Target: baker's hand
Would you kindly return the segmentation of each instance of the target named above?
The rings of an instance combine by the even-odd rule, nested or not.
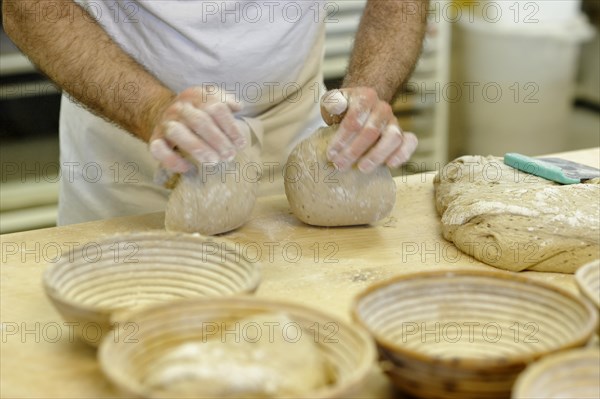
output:
[[[158,118],[149,141],[150,152],[168,172],[183,173],[189,170],[193,166],[182,157],[182,153],[187,154],[199,162],[216,162],[233,159],[237,151],[245,147],[248,139],[234,118],[233,112],[241,111],[241,105],[232,99],[225,99],[220,91],[216,90],[209,92],[200,87],[194,87],[185,90],[175,97],[173,101],[166,106]]]
[[[379,99],[375,90],[367,87],[357,87],[338,90],[331,90],[324,94],[321,100],[321,113],[324,120],[327,124],[340,123],[338,131],[329,146],[327,155],[330,161],[334,163],[339,170],[347,170],[357,163],[358,169],[365,173],[371,172],[378,166],[385,163],[392,168],[397,168],[408,160],[416,148],[418,141],[414,133],[402,132],[389,104]]]

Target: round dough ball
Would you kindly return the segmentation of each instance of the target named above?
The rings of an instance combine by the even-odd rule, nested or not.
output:
[[[389,170],[386,166],[381,166],[371,173],[367,174],[361,172],[354,166],[351,170],[343,172],[336,170],[334,166],[327,158],[326,153],[328,144],[337,130],[337,125],[318,129],[313,135],[298,144],[290,154],[285,167],[285,191],[292,211],[298,219],[308,224],[318,226],[340,226],[357,225],[373,223],[389,215],[395,204],[396,186]]]
[[[230,231],[244,224],[249,218],[254,206],[257,194],[259,175],[257,165],[252,165],[248,156],[243,152],[239,152],[232,162],[208,163],[198,164],[196,169],[181,175],[177,184],[170,196],[167,204],[165,218],[165,226],[168,231],[175,231],[208,235],[214,235]]]

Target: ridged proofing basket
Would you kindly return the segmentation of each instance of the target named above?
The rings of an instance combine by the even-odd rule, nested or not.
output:
[[[334,317],[300,305],[252,297],[217,298],[209,301],[192,299],[170,304],[164,304],[141,310],[130,315],[129,321],[136,326],[133,343],[124,339],[116,340],[106,337],[102,342],[98,352],[100,365],[104,373],[111,382],[126,394],[147,398],[162,397],[177,397],[176,393],[159,392],[145,384],[146,378],[161,357],[171,349],[190,342],[204,342],[211,338],[205,325],[250,318],[254,315],[284,313],[294,322],[299,325],[303,334],[308,334],[325,360],[332,377],[330,384],[301,396],[305,398],[340,398],[347,397],[358,389],[374,365],[376,351],[374,342],[364,329]],[[293,373],[298,370],[281,370],[282,373]],[[279,356],[290,356],[283,351]],[[190,397],[200,397],[199,393]]]
[[[408,274],[371,286],[357,297],[353,310],[354,318],[374,336],[379,349],[381,366],[399,389],[417,397],[438,398],[509,398],[512,385],[520,372],[530,363],[542,356],[558,351],[585,345],[593,334],[598,321],[597,313],[591,305],[576,295],[553,286],[513,273],[497,271],[458,270],[437,271]]]
[[[517,399],[542,398],[547,399],[557,398],[574,399],[584,398],[589,399],[600,398],[600,347],[569,350],[545,357],[529,366],[525,370],[518,378],[513,389],[512,398]]]
[[[575,274],[575,279],[580,292],[589,300],[594,304],[598,312],[600,312],[600,259],[586,264],[580,267]],[[600,323],[597,331],[600,335]]]
[[[176,301],[187,298],[218,297],[254,293],[260,282],[260,265],[251,262],[239,252],[234,244],[226,240],[195,235],[160,231],[150,231],[106,237],[86,245],[73,248],[69,253],[47,268],[43,276],[43,284],[48,297],[65,321],[73,323],[75,334],[90,345],[97,346],[102,338],[112,330],[125,313],[138,308],[164,302]]]

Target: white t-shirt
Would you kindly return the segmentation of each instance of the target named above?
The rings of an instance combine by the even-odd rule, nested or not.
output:
[[[325,6],[322,0],[304,1],[212,1],[182,0],[112,1],[77,0],[79,4],[93,17],[122,48],[173,91],[178,92],[193,86],[203,86],[209,90],[218,87],[221,91],[234,95],[245,107],[237,116],[248,118],[253,129],[262,139],[263,162],[276,162],[274,185],[263,192],[282,191],[279,171],[293,145],[321,124],[318,102],[323,89],[321,63],[323,53]],[[59,225],[126,215],[145,213],[164,210],[168,192],[152,182],[157,165],[148,152],[147,145],[121,129],[92,114],[68,97],[63,95],[60,119],[60,137],[62,174],[59,207]],[[109,95],[119,101],[135,100],[133,87],[103,88],[90,83],[87,93],[91,95]]]

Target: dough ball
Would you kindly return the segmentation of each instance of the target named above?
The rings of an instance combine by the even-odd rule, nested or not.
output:
[[[365,175],[355,167],[348,171],[342,172],[335,169],[333,164],[327,160],[326,150],[338,127],[338,125],[318,129],[313,135],[298,144],[290,154],[285,167],[285,191],[292,211],[298,219],[308,224],[318,226],[340,226],[357,225],[373,223],[389,215],[395,204],[396,186],[389,170],[386,166],[381,166],[371,173]]]
[[[325,357],[314,341],[313,334],[304,330],[300,338],[288,337],[286,327],[295,322],[285,314],[264,313],[235,321],[208,339],[201,341],[189,341],[169,349],[152,364],[143,380],[143,384],[154,392],[156,397],[185,398],[221,397],[244,398],[304,397],[309,393],[330,383],[330,368]],[[235,335],[235,329],[252,331],[252,336],[246,339],[243,334]]]
[[[528,270],[546,272],[574,273],[579,266],[600,256],[600,185],[591,181],[585,184],[562,185],[533,175],[527,174],[504,164],[500,158],[476,156],[463,156],[451,162],[440,171],[434,180],[436,207],[441,216],[443,236],[464,252],[483,262],[496,267],[513,271]]]
[[[204,235],[214,235],[230,231],[244,224],[249,218],[254,206],[257,194],[259,175],[259,168],[251,162],[246,152],[239,152],[232,162],[206,163],[196,165],[196,169],[181,175],[168,200],[165,217],[165,226],[167,230],[191,233],[200,233]]]

